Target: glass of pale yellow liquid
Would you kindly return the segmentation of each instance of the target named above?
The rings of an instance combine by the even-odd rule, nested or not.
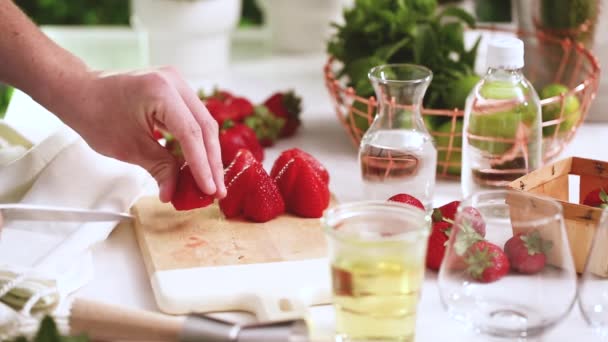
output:
[[[383,201],[366,201],[338,205],[326,211],[322,220],[328,238],[332,277],[333,301],[336,314],[336,341],[414,341],[417,307],[424,276],[427,240],[430,230],[430,218],[426,212],[418,208],[400,203]]]

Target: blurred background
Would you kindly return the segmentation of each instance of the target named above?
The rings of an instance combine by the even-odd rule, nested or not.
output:
[[[236,59],[254,58],[271,54],[326,54],[328,38],[332,29],[330,22],[342,22],[343,9],[354,5],[355,0],[94,0],[15,0],[16,4],[21,7],[44,32],[61,45],[83,59],[93,68],[116,70],[124,70],[162,64],[173,64],[190,80],[206,78],[222,72]],[[605,32],[608,25],[605,12],[600,10],[608,0],[408,0],[421,6],[432,2],[439,6],[456,5],[473,14],[478,22],[515,30],[535,31],[540,29],[571,38],[591,49],[599,60],[608,62],[608,35],[594,33]],[[0,84],[0,119],[10,100],[11,89]],[[588,118],[592,120],[608,120],[608,114],[595,114],[593,109]],[[600,85],[600,93],[608,93],[607,85]],[[602,101],[598,99],[594,106],[599,108]]]

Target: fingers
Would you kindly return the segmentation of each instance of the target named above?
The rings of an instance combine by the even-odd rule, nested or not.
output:
[[[155,179],[159,186],[159,197],[162,202],[169,202],[171,199],[175,190],[178,170],[177,162],[170,152],[154,141],[150,140],[141,143],[146,145],[141,148],[141,152],[137,155],[141,156],[141,160],[137,163],[147,170]]]
[[[219,131],[217,123],[213,118],[195,93],[183,79],[179,76],[177,72],[172,69],[167,69],[166,71],[175,83],[181,96],[185,103],[192,113],[195,119],[201,128],[205,148],[209,164],[215,185],[217,190],[216,194],[218,198],[223,198],[226,194],[226,189],[224,183],[224,171],[221,156],[221,150],[219,142]]]
[[[206,150],[203,140],[203,130],[197,121],[193,116],[176,89],[171,89],[165,98],[164,111],[164,119],[162,120],[168,129],[179,141],[185,158],[193,172],[193,176],[196,182],[202,191],[209,195],[215,194],[217,190],[214,180],[213,174],[210,167]]]

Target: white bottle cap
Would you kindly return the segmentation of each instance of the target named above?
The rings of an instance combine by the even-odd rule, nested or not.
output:
[[[505,37],[503,38],[494,38],[488,43],[487,54],[487,64],[488,68],[511,69],[519,69],[524,67],[524,44],[522,40],[512,37]]]

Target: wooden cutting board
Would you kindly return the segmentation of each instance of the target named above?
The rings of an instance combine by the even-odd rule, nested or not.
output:
[[[286,214],[265,223],[253,223],[238,219],[225,220],[217,204],[197,210],[182,212],[174,210],[171,204],[163,204],[155,197],[144,197],[138,201],[132,210],[135,217],[135,232],[150,279],[158,306],[162,311],[172,314],[184,314],[194,312],[241,310],[252,312],[264,320],[284,319],[302,316],[309,305],[330,303],[330,287],[329,267],[326,257],[326,241],[319,219],[304,219]]]

